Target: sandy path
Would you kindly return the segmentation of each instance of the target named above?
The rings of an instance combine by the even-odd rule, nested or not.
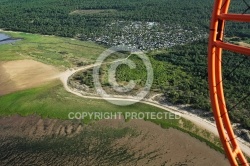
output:
[[[48,65],[32,60],[20,60],[16,61],[0,62],[0,96],[6,94],[20,90],[21,90],[38,86],[52,80],[56,78],[58,78],[59,72],[55,67]]]
[[[0,63],[0,95],[10,93],[19,90],[35,87],[57,78],[60,78],[63,84],[65,89],[69,92],[78,96],[87,98],[96,99],[102,99],[101,97],[89,96],[84,96],[78,92],[75,91],[70,88],[67,83],[70,76],[77,72],[93,68],[96,65],[90,65],[76,69],[68,70],[60,74],[58,70],[55,67],[31,60],[22,60],[16,61],[4,62]],[[153,101],[147,100],[149,101],[140,101],[143,103],[164,109],[165,110],[179,115],[186,119],[190,120],[197,125],[217,135],[218,133],[215,125],[214,124],[199,117],[193,114],[188,113],[184,110],[178,110],[178,108],[167,105],[163,105],[159,103]],[[250,148],[242,143],[240,143],[243,151],[249,155],[250,155]],[[132,98],[123,99],[119,98],[108,98],[111,100],[118,100],[137,101]]]
[[[200,117],[194,114],[190,113],[185,110],[180,109],[176,107],[165,104],[161,104],[158,102],[157,102],[150,100],[145,100],[143,101],[139,101],[142,103],[157,107],[162,109],[173,113],[179,115],[184,118],[191,121],[192,122],[198,126],[212,133],[217,136],[219,136],[217,129],[215,124]],[[61,74],[60,78],[62,82],[64,87],[67,91],[80,97],[88,98],[93,99],[103,99],[102,97],[94,96],[85,96],[78,92],[73,90],[69,87],[67,82],[68,82],[69,77],[78,72],[82,70],[86,70],[94,67],[96,65],[90,65],[76,69],[70,70],[68,70],[62,74]],[[237,138],[239,144],[243,152],[250,156],[250,147],[246,145],[247,143],[243,140],[239,138]],[[136,99],[130,98],[125,99],[123,98],[106,98],[104,99],[110,100],[129,101],[137,101]]]
[[[246,47],[250,47],[250,44],[243,42],[238,42],[240,46]]]

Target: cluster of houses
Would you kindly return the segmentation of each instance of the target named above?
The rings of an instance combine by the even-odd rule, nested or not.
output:
[[[207,34],[196,28],[191,29],[187,29],[183,28],[179,25],[171,25],[163,24],[155,22],[127,21],[117,21],[105,26],[100,34],[92,34],[91,36],[87,35],[80,37],[84,40],[88,40],[103,44],[110,46],[124,45],[128,46],[142,50],[152,50],[164,48],[168,48],[176,45],[180,45],[201,39],[207,36]]]

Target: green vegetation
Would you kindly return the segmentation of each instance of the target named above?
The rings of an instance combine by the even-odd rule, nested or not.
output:
[[[181,46],[176,46],[167,50],[162,53],[154,52],[149,53],[150,59],[152,63],[155,75],[154,80],[153,89],[158,89],[164,93],[168,101],[169,101],[175,104],[190,104],[193,108],[197,108],[206,111],[210,111],[207,76],[207,48],[206,50],[207,42],[205,41],[201,41]],[[223,58],[223,79],[225,95],[227,100],[227,105],[230,115],[234,122],[239,122],[246,128],[250,129],[250,100],[241,100],[245,97],[249,95],[250,89],[249,85],[250,81],[250,74],[247,69],[250,65],[249,57],[225,51]],[[118,68],[117,75],[118,79],[124,79],[124,75],[128,73],[129,67],[123,67]],[[138,65],[137,72],[142,74],[138,76],[134,74],[126,80],[138,79],[139,78],[145,79],[143,72],[145,70]]]
[[[114,105],[102,100],[97,100],[82,98],[76,96],[65,91],[61,84],[56,82],[37,88],[22,91],[0,97],[0,106],[1,104],[0,116],[9,116],[18,114],[22,116],[34,115],[38,115],[44,118],[61,119],[65,120],[69,119],[68,114],[71,112],[77,113],[75,112],[114,112],[112,113],[121,112],[161,112],[165,112],[164,110],[148,105],[140,103],[124,107]],[[145,119],[153,122],[159,124],[165,128],[171,127],[188,133],[192,136],[194,136],[202,141],[206,142],[208,144],[215,144],[217,151],[221,146],[218,140],[213,137],[206,137],[204,140],[203,138],[208,135],[203,130],[198,128],[188,121],[181,118],[179,121],[179,119],[171,118],[173,116],[164,116],[165,118],[156,120],[154,119]],[[94,121],[87,116],[82,122],[87,123]],[[190,133],[195,130],[195,135]]]
[[[78,1],[80,0],[42,0],[44,1],[36,0],[12,0],[8,1],[4,0],[0,0],[0,28],[11,30],[60,36],[69,37],[74,37],[80,34],[89,36],[97,36],[105,31],[104,26],[113,22],[114,21],[151,21],[165,23],[169,25],[179,24],[185,29],[193,29],[193,34],[198,31],[193,28],[197,27],[202,30],[208,30],[213,1],[202,0],[198,1],[194,0],[143,0],[131,0],[127,1],[113,0],[104,0],[100,1],[86,0]],[[234,30],[226,32],[231,36],[236,35],[245,35],[249,34],[249,29],[247,24],[237,25],[239,24],[234,24],[231,26]],[[230,11],[237,11],[241,13],[245,10],[246,6],[242,3],[235,3]],[[89,14],[69,14],[78,10]],[[103,15],[103,10],[113,11],[111,12],[105,12]],[[240,32],[237,30],[243,30]]]
[[[207,64],[206,54],[206,40],[182,46],[178,46],[162,51],[153,51],[148,54],[154,69],[154,80],[152,90],[156,92],[164,92],[167,100],[175,104],[191,104],[193,108],[197,108],[210,111],[210,107],[207,86],[207,72],[206,68]],[[37,60],[58,66],[64,66],[68,67],[78,65],[83,65],[87,63],[93,63],[98,55],[104,50],[104,48],[93,43],[52,36],[44,36],[33,34],[7,32],[7,34],[15,38],[21,38],[24,39],[13,44],[0,45],[0,49],[1,53],[0,60],[14,60],[32,57]],[[224,62],[224,76],[230,75],[224,80],[225,86],[225,91],[228,102],[228,108],[231,108],[239,102],[249,91],[249,75],[247,71],[247,66],[249,66],[249,60],[241,64],[233,73],[229,75],[230,71],[235,67],[235,64],[239,64],[245,57],[240,56],[227,52],[223,60]],[[134,61],[138,68],[135,69],[133,73],[126,65],[118,66],[117,77],[118,82],[124,84],[131,79],[138,80],[137,83],[143,85],[146,79],[143,65],[139,59],[134,56],[130,56],[130,60]],[[244,102],[240,103],[237,107],[230,111],[231,118],[236,122],[241,122],[244,127],[248,128],[250,127],[249,114],[249,100],[245,100]],[[92,86],[92,72],[88,72],[88,78],[83,75],[78,78],[83,83]],[[104,70],[104,74],[108,72]]]
[[[174,104],[187,104],[194,108],[204,110],[204,115],[211,115],[210,99],[209,98],[207,76],[207,51],[206,47],[207,43],[206,41],[201,41],[181,46],[176,46],[166,50],[160,51],[151,51],[148,55],[153,67],[154,73],[154,80],[151,91],[165,94],[166,100]],[[248,71],[248,66],[250,66],[249,57],[228,52],[224,52],[223,61],[223,72],[224,80],[223,80],[226,99],[227,99],[227,107],[231,117],[234,122],[241,123],[243,127],[250,129],[250,111],[249,113],[250,105],[249,100],[246,99],[242,101],[242,99],[248,95],[250,91],[249,82],[250,75]],[[116,75],[116,79],[120,85],[126,85],[131,80],[136,80],[137,85],[144,86],[147,78],[145,67],[141,60],[136,56],[130,56],[128,59],[136,63],[136,68],[131,70],[127,65],[121,65],[117,68]],[[81,84],[85,84],[91,88],[93,87],[92,75],[92,71],[86,71],[83,73],[79,73],[73,77]],[[103,86],[109,87],[111,86],[106,79],[108,74],[109,65],[103,65],[101,72]]]
[[[139,103],[137,104],[125,107],[116,106],[105,101],[81,98],[78,97],[65,91],[61,84],[57,83],[50,84],[42,87],[18,92],[4,96],[0,96],[0,103],[1,107],[0,114],[2,116],[6,116],[18,114],[24,116],[36,114],[45,118],[68,119],[68,113],[71,112],[127,112],[125,111],[134,112],[162,112],[163,110],[155,107]],[[167,121],[172,124],[178,124],[178,120],[170,119]],[[90,122],[86,118],[84,122]]]
[[[115,20],[120,21],[128,20],[133,21],[148,21],[163,22],[167,24],[179,24],[183,25],[185,29],[189,27],[200,27],[204,29],[208,27],[208,23],[212,6],[212,2],[204,0],[198,2],[194,0],[189,1],[177,0],[172,0],[168,1],[162,0],[131,0],[127,1],[113,0],[104,0],[100,1],[86,0],[78,1],[80,0],[46,0],[42,1],[38,0],[31,0],[27,1],[23,0],[12,0],[10,1],[0,0],[0,28],[17,31],[37,33],[69,37],[74,37],[79,34],[83,34],[89,36],[100,34],[104,31],[103,27],[107,24],[109,24]],[[73,14],[69,14],[77,10],[88,11],[88,14],[79,15]],[[107,10],[117,10],[117,12],[108,12],[107,14],[92,12],[89,11]]]
[[[94,62],[99,55],[99,54],[103,52],[105,48],[94,43],[90,42],[85,42],[73,39],[51,36],[45,36],[34,34],[25,33],[3,32],[14,38],[23,38],[19,41],[11,44],[0,45],[0,61],[16,60],[20,59],[29,58],[31,57],[39,61],[57,66],[72,67],[78,65],[82,65]]]
[[[100,36],[104,36],[105,41],[108,35],[115,39],[119,35],[121,27],[112,27],[112,34],[108,26],[124,21],[127,27],[145,26],[146,30],[145,22],[157,23],[161,24],[158,28],[164,27],[163,31],[176,29],[176,27],[192,33],[189,38],[198,36],[208,31],[212,5],[212,1],[202,0],[198,1],[194,0],[131,0],[127,1],[113,0],[105,0],[101,1],[93,0],[28,0],[0,0],[0,28],[7,30],[21,31],[22,33],[5,32],[13,37],[23,39],[13,44],[0,45],[0,61],[6,61],[30,58],[60,67],[73,67],[93,63],[105,48],[91,42],[82,42],[77,39],[98,41]],[[207,86],[207,41],[200,41],[157,51],[153,51],[148,53],[154,69],[154,76],[153,91],[164,93],[167,100],[174,104],[187,104],[211,114]],[[140,103],[126,107],[121,107],[113,105],[104,101],[80,98],[66,92],[58,82],[41,87],[18,92],[0,97],[0,116],[7,116],[18,114],[25,116],[33,114],[48,118],[68,119],[68,112],[123,112],[127,111],[136,112],[163,112],[163,110]],[[250,105],[249,100],[239,101],[249,94],[250,75],[247,69],[250,65],[249,60],[242,56],[233,53],[225,52],[225,58],[223,56],[225,92],[230,115],[234,122],[240,122],[243,127],[250,129]],[[169,119],[158,120],[146,119],[160,125],[165,128],[173,127],[185,132],[205,142],[214,149],[221,151],[221,146],[215,138],[211,139],[209,134],[198,129],[189,122],[182,119],[184,125],[181,125],[179,120]],[[133,79],[142,86],[145,81],[145,74],[142,63],[132,55],[130,59],[136,63],[138,68],[134,70],[129,69],[126,65],[119,66],[117,73],[117,80],[122,84]],[[244,23],[240,24],[228,23],[225,34],[229,37],[236,36],[249,43],[249,25]],[[91,72],[87,72],[77,76],[82,83],[93,87]],[[243,12],[244,8],[242,3],[234,6],[230,11]],[[111,86],[106,83],[108,65],[102,71],[105,86]],[[146,34],[153,38],[157,41],[157,37],[150,33]],[[85,123],[91,122],[90,118],[83,119]],[[61,37],[49,36],[42,36],[37,34],[62,36]],[[135,36],[136,44],[140,43]],[[30,147],[36,146],[32,142]],[[238,68],[231,72],[239,64]],[[136,24],[141,21],[145,23]],[[182,43],[189,41],[185,39]],[[63,38],[70,37],[75,39]],[[106,41],[107,45],[111,43]],[[130,20],[131,24],[127,24]]]
[[[176,91],[176,93],[179,93],[179,99],[183,99],[184,103],[191,104],[196,104],[191,99],[188,103],[187,100],[190,96],[185,94],[193,93],[195,94],[194,98],[201,104],[197,107],[204,110],[208,110],[209,103],[208,94],[207,71],[207,41],[201,41],[200,42],[196,42],[182,46],[178,46],[168,49],[168,53],[161,53],[154,55],[154,58],[160,61],[170,63],[177,66],[181,66],[182,70],[192,77],[189,78],[194,81],[189,81],[190,83],[185,83],[184,86],[180,87],[181,92]],[[226,51],[224,51],[224,55],[222,60],[223,68],[223,77],[224,89],[227,102],[227,106],[230,115],[234,122],[240,123],[246,128],[250,129],[250,111],[249,113],[250,107],[249,99],[242,100],[249,95],[250,89],[249,85],[250,81],[250,73],[247,71],[250,65],[250,61],[248,57],[234,53]],[[168,91],[165,91],[167,96]]]

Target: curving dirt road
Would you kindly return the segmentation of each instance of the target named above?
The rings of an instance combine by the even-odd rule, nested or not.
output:
[[[177,108],[178,107],[171,106],[167,104],[161,104],[158,102],[152,100],[148,100],[144,100],[139,102],[146,104],[157,107],[175,114],[180,116],[188,120],[189,120],[198,126],[218,136],[219,136],[215,123],[213,123],[194,114],[190,113],[186,110]],[[76,73],[80,71],[84,71],[85,70],[90,69],[96,66],[96,64],[86,66],[75,69],[72,69],[68,70],[60,75],[60,79],[62,82],[65,89],[69,92],[80,97],[88,98],[93,99],[104,99],[103,97],[93,96],[85,96],[80,93],[73,90],[68,86],[68,81],[69,77]],[[250,147],[246,145],[248,143],[243,140],[239,138],[237,138],[239,144],[243,152],[249,156],[250,156]],[[116,98],[105,98],[106,100],[110,100],[129,101],[137,101],[137,100],[132,98],[128,98],[124,99],[125,98],[114,97]]]

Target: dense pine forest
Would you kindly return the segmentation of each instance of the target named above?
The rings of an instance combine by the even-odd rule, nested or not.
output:
[[[170,99],[173,103],[186,104],[192,104],[196,108],[209,111],[210,107],[209,96],[208,90],[207,73],[207,41],[200,41],[194,43],[183,46],[177,46],[173,48],[169,49],[169,52],[156,55],[155,58],[161,61],[167,62],[180,67],[184,71],[192,76],[191,78],[186,78],[182,79],[182,82],[177,80],[177,87],[178,91],[173,91],[171,86],[164,87],[166,97]],[[250,111],[249,113],[250,107],[249,97],[250,93],[250,85],[249,87],[250,79],[249,67],[250,65],[250,58],[242,55],[230,52],[224,51],[224,55],[222,60],[223,70],[223,75],[224,91],[226,99],[227,104],[227,108],[231,117],[234,121],[242,124],[246,128],[250,129]]]
[[[194,34],[200,31],[208,31],[210,17],[212,9],[213,1],[201,0],[198,1],[194,0],[128,0],[125,1],[115,0],[45,0],[0,0],[0,28],[28,32],[62,36],[69,37],[74,37],[78,35],[86,35],[88,36],[101,34],[106,29],[102,28],[115,21],[143,21],[163,23],[169,25],[180,25],[185,29],[193,29]],[[236,33],[243,33],[249,30],[248,25],[243,24],[239,25],[236,25],[227,33],[234,36]],[[234,5],[231,11],[243,12],[247,8],[243,2],[238,2],[234,1],[236,5]],[[101,12],[73,14],[71,13],[78,10],[95,10],[108,9],[110,10],[107,12]],[[237,29],[241,29],[244,31],[237,32]]]
[[[104,30],[102,27],[111,22],[116,20],[123,21],[121,20],[142,21],[151,21],[169,24],[173,24],[175,23],[183,25],[185,27],[197,27],[207,29],[211,10],[212,3],[205,0],[202,0],[198,2],[194,0],[189,1],[175,0],[129,0],[127,1],[113,0],[46,0],[42,1],[38,0],[12,0],[8,1],[4,0],[0,0],[0,27],[2,28],[36,33],[49,34],[72,37],[78,34],[84,34],[99,33]],[[98,9],[115,9],[117,12],[87,14],[69,14],[72,12],[78,10],[91,10]]]

